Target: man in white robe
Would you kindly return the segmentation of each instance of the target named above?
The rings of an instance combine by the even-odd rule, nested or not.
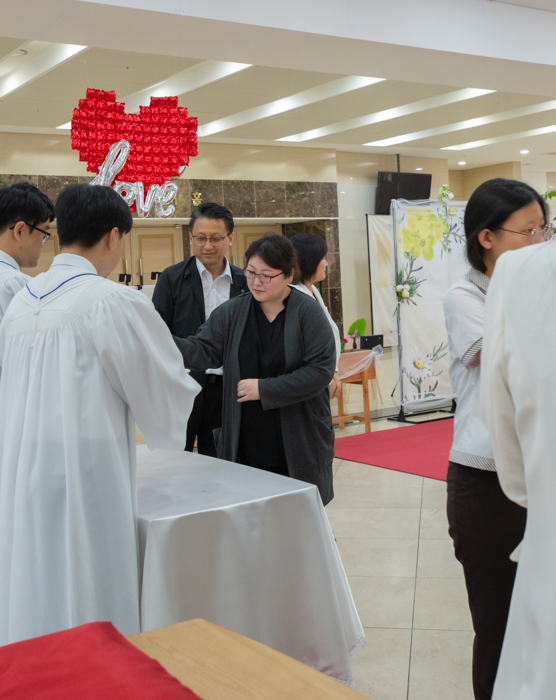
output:
[[[37,266],[42,247],[49,237],[48,228],[54,217],[54,206],[50,199],[36,187],[27,182],[19,182],[0,190],[0,321],[1,321],[14,295],[22,289],[30,278],[21,271],[21,267],[33,268]]]
[[[493,693],[492,700],[554,700],[556,693],[556,489],[554,410],[556,391],[556,314],[553,301],[556,290],[556,241],[550,241],[519,250],[505,253],[498,259],[487,296],[484,341],[481,358],[481,411],[491,437],[501,487],[508,497],[527,510],[527,522],[523,542],[511,557],[519,560],[504,641]]]
[[[108,187],[79,185],[66,189],[58,199],[56,209],[61,250],[48,271],[29,281],[12,301],[0,327],[0,645],[99,620],[110,620],[125,636],[140,632],[138,552],[135,477],[135,420],[150,449],[184,450],[188,416],[200,387],[185,371],[181,354],[151,301],[139,291],[104,279],[122,258],[123,235],[133,227],[130,210],[121,197]]]

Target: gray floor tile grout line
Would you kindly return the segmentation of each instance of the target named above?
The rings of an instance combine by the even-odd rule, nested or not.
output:
[[[415,616],[416,598],[417,575],[418,571],[419,559],[420,535],[421,522],[424,493],[424,486],[425,482],[423,477],[422,485],[418,532],[417,549],[414,585],[414,592],[412,616],[409,653],[408,673],[407,680],[407,700],[409,700],[411,674],[412,652],[414,625]]]

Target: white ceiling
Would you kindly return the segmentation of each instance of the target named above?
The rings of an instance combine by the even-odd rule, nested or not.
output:
[[[57,133],[56,128],[67,122],[88,87],[115,91],[119,99],[135,94],[146,95],[159,83],[180,77],[179,85],[187,85],[188,70],[198,76],[190,84],[199,86],[181,93],[178,102],[203,124],[234,125],[199,140],[294,147],[298,144],[278,140],[339,123],[331,135],[301,141],[298,146],[448,159],[450,167],[465,159],[467,168],[504,161],[521,160],[526,168],[556,171],[556,133],[526,136],[520,134],[556,125],[556,107],[535,113],[535,106],[556,99],[556,66],[491,57],[467,55],[410,46],[399,46],[260,27],[227,24],[228,34],[222,34],[222,22],[141,10],[73,0],[20,0],[16,3],[0,0],[4,37],[0,37],[0,81],[9,81],[31,57],[23,52],[53,51],[62,41],[83,44],[89,48],[42,73],[37,70],[21,87],[0,98],[0,130]],[[464,88],[484,88],[492,93],[430,108],[409,109],[405,106],[457,93]],[[198,82],[199,75],[210,74],[210,64],[232,60],[251,65],[222,78]],[[323,96],[348,75],[381,78],[381,82],[355,89],[347,88],[335,96]],[[362,145],[423,131],[427,133],[392,147]],[[536,0],[508,3],[542,9],[554,9],[556,0]],[[505,140],[461,151],[442,150],[456,145],[501,138]],[[139,17],[151,19],[140,35],[133,31]],[[280,110],[258,119],[268,105],[279,102]],[[483,8],[504,3],[475,0],[475,6]],[[215,30],[200,40],[197,29],[202,26]],[[433,23],[427,45],[435,44],[438,34]],[[367,126],[354,126],[348,121],[366,118]],[[463,129],[460,123],[479,119],[478,125]],[[303,93],[303,107],[288,99]],[[181,25],[180,42],[169,34]],[[121,0],[120,5],[134,5],[141,0]],[[492,43],[501,45],[503,37],[493,34]],[[393,109],[378,120],[367,117]],[[495,115],[492,123],[479,123],[484,117]],[[436,0],[422,0],[426,6]],[[505,113],[520,110],[515,116]]]

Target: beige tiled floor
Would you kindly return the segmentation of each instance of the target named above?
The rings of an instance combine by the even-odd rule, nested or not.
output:
[[[471,671],[471,649],[473,634],[461,566],[455,559],[451,540],[447,531],[445,483],[353,462],[335,460],[335,498],[326,509],[350,583],[357,608],[367,636],[367,646],[355,660],[353,666],[357,691],[374,700],[472,700]],[[393,422],[378,420],[372,422],[372,431],[405,427]],[[337,437],[363,432],[363,425],[348,425],[345,430],[336,432]]]

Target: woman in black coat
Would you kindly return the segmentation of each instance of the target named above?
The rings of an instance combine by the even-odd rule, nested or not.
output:
[[[219,458],[263,469],[315,484],[325,505],[333,498],[332,467],[334,452],[334,434],[330,409],[329,385],[334,375],[336,361],[334,339],[329,322],[321,308],[310,298],[290,286],[296,266],[295,250],[288,238],[271,233],[252,243],[247,250],[245,272],[250,293],[236,297],[216,308],[195,336],[185,339],[175,339],[184,357],[186,367],[197,371],[223,366],[223,426],[216,440]]]

